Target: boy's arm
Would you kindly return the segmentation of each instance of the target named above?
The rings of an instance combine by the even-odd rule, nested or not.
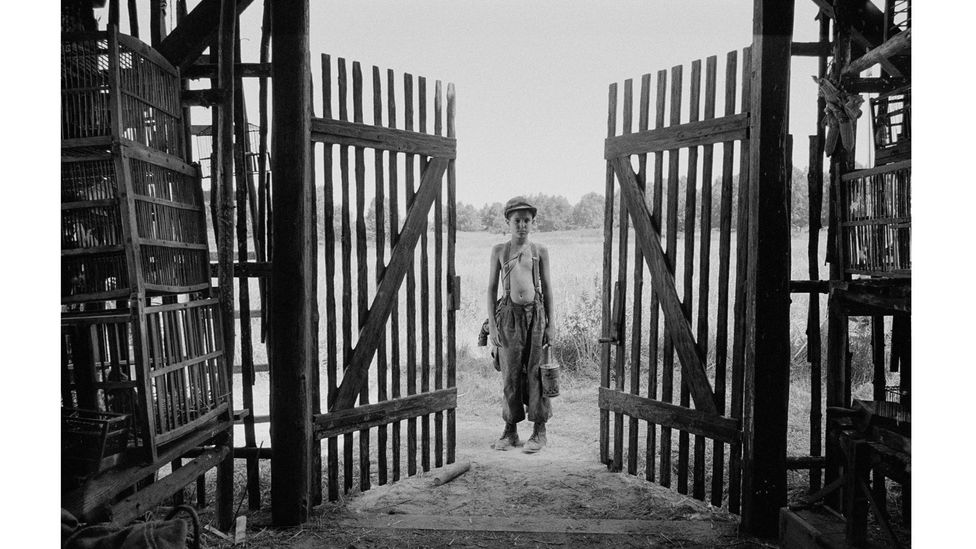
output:
[[[489,275],[487,291],[487,305],[490,341],[493,345],[498,346],[497,333],[497,328],[495,318],[495,310],[497,297],[500,266],[497,256],[499,252],[499,246],[497,245],[492,248],[489,267]]]
[[[545,333],[548,342],[552,343],[555,337],[556,311],[554,293],[551,281],[550,259],[547,247],[540,245],[539,249],[541,268],[541,279],[545,312],[548,320]]]

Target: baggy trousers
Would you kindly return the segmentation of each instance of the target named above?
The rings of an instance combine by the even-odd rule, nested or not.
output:
[[[502,416],[506,423],[517,423],[526,418],[526,407],[529,421],[536,422],[545,422],[552,416],[550,399],[542,395],[540,364],[542,357],[542,342],[546,323],[545,312],[541,297],[537,292],[535,301],[527,304],[514,304],[506,294],[496,309],[496,323],[500,345],[498,350],[500,367],[503,378],[503,394],[504,398]]]

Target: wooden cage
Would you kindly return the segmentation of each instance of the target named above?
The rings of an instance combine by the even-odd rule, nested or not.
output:
[[[844,269],[847,274],[890,278],[911,276],[911,161],[907,160],[871,169],[853,171],[842,176],[840,188],[842,208],[840,224],[843,237],[844,259]]]
[[[64,486],[67,490],[107,469],[157,463],[165,455],[180,455],[200,437],[188,435],[230,429],[230,383],[224,361],[219,300],[210,297],[210,265],[199,167],[185,162],[179,72],[147,45],[113,31],[62,37],[62,143],[61,204],[62,306],[61,337],[62,453],[92,441],[99,449],[83,460],[62,460],[62,473],[74,478]]]
[[[901,89],[872,98],[870,102],[874,132],[875,154],[875,162],[877,166],[911,158],[911,94],[910,89]]]

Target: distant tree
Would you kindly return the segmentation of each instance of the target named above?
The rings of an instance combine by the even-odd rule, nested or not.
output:
[[[485,228],[479,211],[472,205],[458,202],[456,208],[457,225],[456,229],[460,231],[481,231]]]
[[[527,200],[538,209],[535,220],[536,230],[542,232],[565,230],[570,228],[571,221],[572,207],[566,198],[562,196],[553,196],[541,194],[527,196]]]
[[[490,205],[485,204],[480,211],[482,225],[487,232],[496,233],[501,233],[503,234],[507,232],[507,225],[504,216],[504,205],[498,201]]]
[[[583,195],[578,203],[574,206],[571,217],[571,225],[575,228],[597,228],[602,227],[604,219],[605,197],[598,193],[592,192]]]

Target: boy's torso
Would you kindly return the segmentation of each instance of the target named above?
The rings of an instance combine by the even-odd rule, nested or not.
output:
[[[527,242],[521,246],[514,244],[503,246],[501,253],[502,273],[508,272],[509,296],[512,302],[518,304],[532,303],[536,296],[536,285],[533,273],[534,261],[538,261],[538,258],[533,258],[533,246]],[[509,252],[508,257],[504,257],[506,248]]]

